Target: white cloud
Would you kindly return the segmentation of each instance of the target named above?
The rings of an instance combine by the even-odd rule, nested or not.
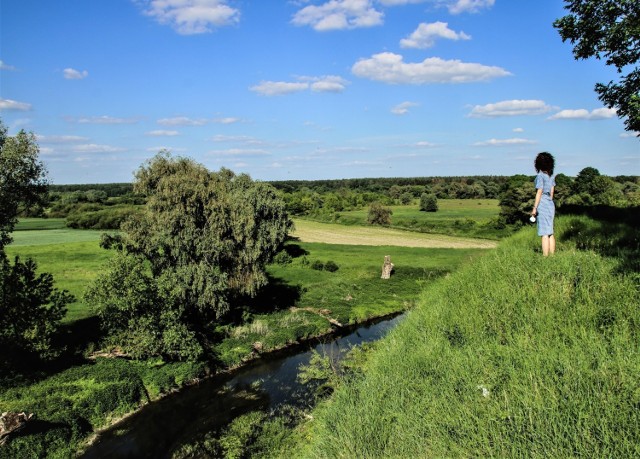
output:
[[[532,140],[520,138],[500,139],[496,139],[494,138],[489,140],[472,144],[475,146],[502,146],[525,145],[532,145],[538,142]]]
[[[594,120],[607,119],[615,117],[617,113],[615,109],[603,108],[595,109],[590,112],[585,109],[568,110],[563,110],[555,114],[548,118],[549,120],[570,119],[579,119]]]
[[[250,90],[265,96],[273,96],[289,94],[304,91],[309,88],[309,83],[303,82],[288,82],[264,81],[259,84],[251,87]]]
[[[87,77],[89,72],[85,70],[81,72],[72,68],[65,68],[63,71],[64,78],[67,79],[83,79]]]
[[[9,111],[28,111],[32,109],[32,105],[28,103],[22,102],[17,101],[9,99],[4,99],[0,98],[0,111],[4,110]]]
[[[517,116],[524,115],[540,115],[549,111],[553,108],[541,100],[508,100],[496,103],[474,106],[469,116],[478,118],[493,117]]]
[[[150,147],[145,149],[145,151],[153,153],[156,153],[165,150],[173,152],[184,152],[188,150],[185,148],[180,148],[164,146],[157,146],[155,147]]]
[[[59,136],[53,135],[55,136],[50,136],[36,135],[37,140],[42,143],[53,144],[60,144],[73,143],[87,141],[89,138],[79,136],[65,135]]]
[[[345,90],[348,83],[348,81],[338,76],[328,75],[330,76],[316,77],[311,79],[310,90],[317,92],[330,92],[337,93],[341,92]]]
[[[72,122],[76,122],[80,124],[104,124],[108,125],[125,124],[134,124],[138,122],[138,120],[133,118],[118,118],[104,115],[104,116],[78,118],[77,120],[72,118],[67,118],[68,121]]]
[[[175,130],[154,130],[146,133],[146,135],[151,136],[178,136],[179,132]]]
[[[298,26],[310,26],[317,31],[338,30],[377,26],[383,24],[383,13],[375,9],[371,0],[330,0],[319,6],[313,5],[306,6],[300,10],[293,16],[292,23]]]
[[[412,146],[419,148],[429,148],[436,147],[437,145],[433,143],[426,141],[418,141]]]
[[[485,8],[489,8],[493,6],[496,0],[454,0],[452,1],[446,1],[445,3],[448,9],[451,14],[458,14],[467,12],[471,13],[475,13]]]
[[[519,128],[514,128],[512,131],[516,133],[521,133],[525,131],[523,130],[525,129],[517,127]]]
[[[265,143],[264,141],[248,136],[234,136],[220,135],[216,135],[210,139],[214,142],[221,143],[238,143],[248,145],[261,145]]]
[[[237,123],[243,121],[239,118],[231,117],[225,117],[221,118],[217,118],[213,120],[213,122],[223,124],[232,124]]]
[[[238,9],[230,7],[227,0],[142,0],[138,2],[146,7],[143,13],[154,18],[161,24],[169,25],[180,34],[186,35],[206,33],[210,32],[215,28],[239,23],[240,13]]]
[[[436,57],[428,58],[421,62],[415,63],[403,63],[403,56],[389,52],[383,52],[366,59],[361,59],[353,65],[352,71],[355,75],[360,77],[391,84],[420,84],[443,83],[465,83],[490,80],[499,77],[511,75],[509,72],[499,67],[485,65],[474,63],[467,63],[456,60],[446,60]]]
[[[456,32],[449,28],[447,23],[438,21],[438,22],[428,24],[426,23],[421,23],[415,31],[407,38],[401,40],[399,45],[403,48],[415,48],[422,49],[432,47],[435,43],[436,39],[441,38],[452,40],[468,40],[472,38],[463,32]]]
[[[165,118],[157,120],[158,124],[166,126],[202,126],[208,123],[208,119],[194,119],[182,116],[179,117]]]
[[[10,65],[7,64],[0,60],[0,70],[15,71],[16,69],[14,66]]]
[[[420,105],[418,103],[406,101],[395,106],[391,109],[391,113],[398,115],[403,115],[409,112],[409,108],[414,107]]]
[[[70,148],[72,152],[79,153],[108,153],[121,152],[126,150],[120,147],[116,147],[108,145],[92,144],[80,144],[82,145],[77,145]]]
[[[640,136],[640,132],[634,131],[628,131],[630,132],[625,132],[620,134],[620,137],[623,138],[636,138]]]

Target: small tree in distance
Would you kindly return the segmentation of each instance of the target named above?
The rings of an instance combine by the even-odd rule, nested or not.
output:
[[[367,219],[368,223],[372,225],[376,225],[387,226],[391,224],[391,220],[392,210],[378,202],[374,202],[370,206]]]
[[[420,198],[420,211],[431,212],[436,212],[438,209],[437,196],[434,194],[423,193]]]

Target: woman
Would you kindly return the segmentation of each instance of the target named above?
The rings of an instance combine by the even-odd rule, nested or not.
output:
[[[544,256],[555,253],[555,242],[553,226],[554,225],[555,207],[553,200],[555,185],[555,177],[553,174],[555,161],[553,156],[549,153],[545,152],[540,152],[536,158],[534,164],[537,174],[535,181],[535,187],[537,191],[534,206],[532,211],[532,215],[537,218],[537,228],[538,234],[541,238],[542,251]]]

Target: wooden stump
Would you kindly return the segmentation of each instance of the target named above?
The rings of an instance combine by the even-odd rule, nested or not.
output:
[[[392,262],[391,264],[390,256],[388,255],[384,257],[384,263],[382,267],[382,273],[381,278],[384,279],[389,279],[394,268],[394,264]]]

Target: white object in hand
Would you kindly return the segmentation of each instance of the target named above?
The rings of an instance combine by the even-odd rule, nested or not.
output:
[[[529,220],[530,220],[530,222],[534,223],[536,221],[536,217],[535,216],[531,216]]]

